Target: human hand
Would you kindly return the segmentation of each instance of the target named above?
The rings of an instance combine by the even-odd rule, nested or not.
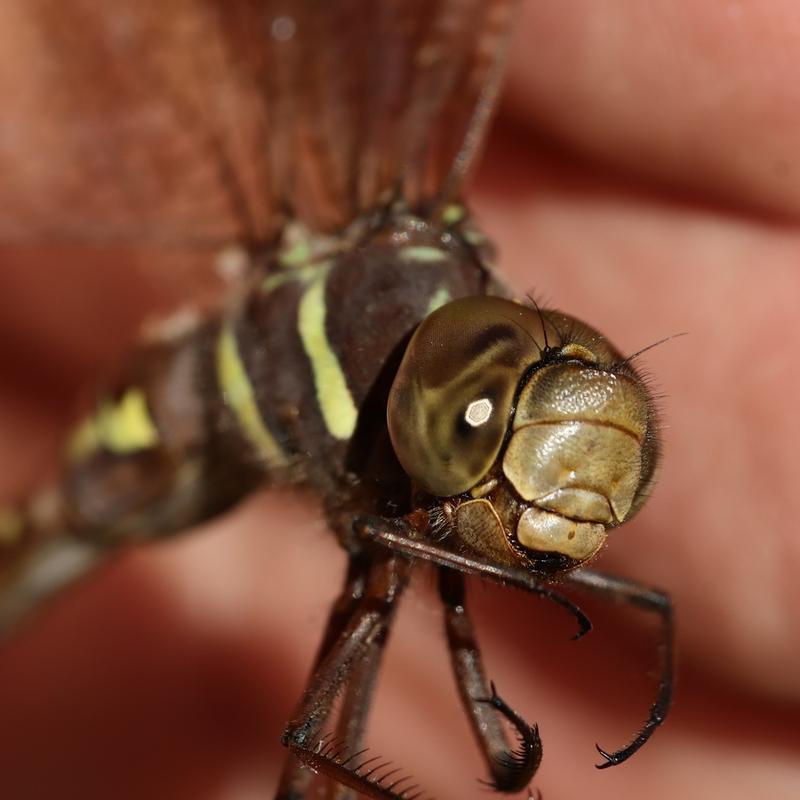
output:
[[[798,126],[792,70],[797,51],[791,6],[774,3],[753,10],[620,2],[569,10],[541,0],[526,7],[502,122],[489,148],[473,201],[515,285],[592,323],[629,352],[679,330],[691,335],[649,352],[643,360],[666,395],[664,470],[653,497],[638,520],[616,532],[597,567],[660,585],[676,600],[680,658],[675,709],[662,731],[627,765],[597,773],[594,741],[609,749],[626,743],[646,712],[654,686],[654,626],[638,626],[627,612],[587,602],[597,630],[579,644],[566,641],[573,630],[560,613],[521,595],[474,585],[471,598],[490,676],[509,703],[541,727],[546,755],[536,783],[548,798],[794,797],[798,791],[798,643],[791,615],[797,604],[793,443],[800,440],[793,408],[795,320],[798,189],[792,175]],[[345,562],[314,512],[286,494],[272,494],[203,532],[133,556],[65,598],[13,642],[0,660],[0,781],[8,797],[267,797],[283,755],[278,737],[300,692]],[[131,269],[153,254],[104,251],[52,270],[52,251],[6,275],[5,352],[18,354],[12,374],[28,376],[6,395],[4,462],[16,475],[57,424],[73,388],[119,350],[154,293]],[[375,751],[404,767],[440,798],[479,795],[473,779],[485,773],[459,710],[431,593],[424,585],[404,602],[389,651],[369,739]]]

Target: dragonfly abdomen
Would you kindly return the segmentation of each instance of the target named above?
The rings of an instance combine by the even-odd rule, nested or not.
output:
[[[217,321],[197,325],[177,338],[169,337],[141,347],[117,388],[101,394],[93,410],[81,420],[68,439],[60,483],[34,493],[26,500],[0,512],[0,641],[30,610],[106,558],[119,545],[165,536],[201,521],[231,506],[263,478],[262,466],[250,458],[239,437],[237,425],[219,390],[217,353],[221,327]]]
[[[120,388],[101,396],[93,411],[78,424],[68,442],[62,487],[67,525],[75,534],[108,543],[120,539],[144,539],[160,536],[199,522],[230,506],[250,490],[263,475],[264,465],[251,455],[224,390],[229,356],[225,349],[227,331],[217,320],[198,325],[181,336],[145,345],[136,355]]]

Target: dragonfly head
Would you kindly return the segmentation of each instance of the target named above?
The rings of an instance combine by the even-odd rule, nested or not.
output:
[[[448,528],[464,548],[487,559],[552,574],[574,568],[592,558],[604,544],[608,530],[627,520],[641,507],[653,480],[658,452],[654,403],[641,378],[600,333],[567,315],[493,297],[468,297],[446,304],[423,321],[409,343],[390,394],[387,415],[389,431],[398,460],[417,486],[443,514]]]

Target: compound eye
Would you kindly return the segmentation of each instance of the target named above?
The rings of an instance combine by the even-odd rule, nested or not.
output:
[[[483,479],[493,466],[505,438],[515,391],[525,367],[537,359],[539,346],[526,326],[538,325],[538,319],[528,308],[500,298],[474,297],[454,301],[435,311],[420,325],[409,344],[390,393],[387,415],[389,431],[396,454],[406,472],[427,491],[436,496],[453,496],[467,491]]]

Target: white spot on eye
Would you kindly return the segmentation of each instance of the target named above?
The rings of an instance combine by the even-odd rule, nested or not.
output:
[[[273,39],[279,42],[286,42],[290,40],[294,37],[296,30],[296,23],[290,16],[279,16],[274,19],[270,28],[270,33]]]
[[[481,398],[470,403],[467,408],[464,416],[466,423],[473,427],[478,427],[486,423],[492,415],[493,405],[490,399],[486,398]]]

